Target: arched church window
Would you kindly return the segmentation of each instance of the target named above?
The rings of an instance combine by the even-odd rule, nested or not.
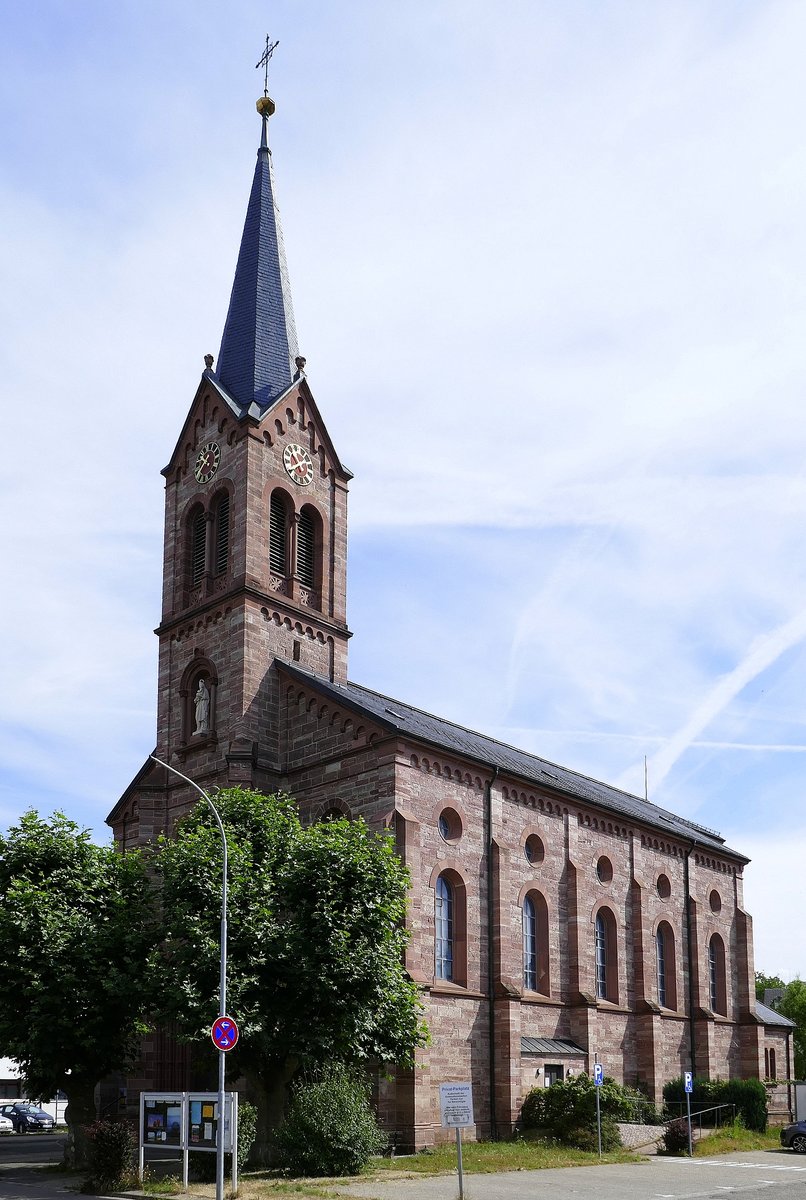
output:
[[[435,905],[435,978],[451,981],[454,977],[454,891],[447,877],[443,874],[437,879]]]
[[[229,562],[230,521],[230,498],[228,493],[224,492],[217,499],[214,506],[214,525],[215,551],[214,574],[218,576],[226,573]]]
[[[595,993],[597,998],[614,1002],[618,1002],[618,973],[616,928],[615,917],[609,909],[603,907],[597,914],[595,922]]]
[[[434,975],[436,980],[448,981],[461,986],[467,986],[467,898],[465,882],[459,872],[452,868],[444,868],[435,880],[434,904],[435,930],[434,955]]]
[[[656,962],[658,997],[658,1004],[663,1008],[677,1009],[676,986],[676,967],[674,933],[668,922],[662,921],[658,927],[656,934]]]
[[[713,934],[710,940],[708,948],[709,962],[709,992],[710,1006],[713,1012],[720,1015],[727,1015],[725,952],[724,943],[719,934]]]
[[[270,504],[270,569],[273,574],[283,576],[288,575],[288,507],[286,499],[279,490],[272,493]]]
[[[532,890],[525,897],[522,908],[524,987],[529,990],[536,991],[546,995],[550,993],[548,950],[548,912],[545,899],[539,892]]]
[[[537,927],[535,907],[532,897],[527,895],[523,905],[523,949],[524,971],[524,987],[530,990],[537,990]]]

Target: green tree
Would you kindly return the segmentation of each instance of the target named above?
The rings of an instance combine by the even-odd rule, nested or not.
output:
[[[779,976],[768,976],[760,972],[756,972],[756,997],[763,1001],[764,988],[783,988],[783,995],[775,1006],[776,1010],[796,1023],[793,1039],[794,1047],[794,1061],[792,1068],[796,1079],[806,1078],[806,983],[797,978],[787,984]]]
[[[409,1062],[426,1037],[416,988],[401,967],[408,876],[389,838],[372,833],[362,822],[335,821],[303,828],[292,800],[231,788],[215,798],[227,832],[229,863],[229,912],[228,1008],[242,1031],[238,1047],[227,1056],[231,1073],[246,1075],[259,1110],[255,1160],[267,1158],[270,1130],[280,1124],[287,1087],[301,1066],[334,1061],[348,1063]],[[163,1006],[189,1037],[208,1040],[211,1021],[218,1010],[221,837],[206,805],[201,803],[179,825],[173,838],[161,838],[156,864],[161,883],[164,936],[157,953],[165,985]]]
[[[26,1089],[31,1098],[51,1099],[59,1088],[68,1095],[69,1150],[78,1165],[85,1165],[87,1148],[81,1129],[95,1120],[94,1088],[109,1073],[126,1068],[136,1050],[148,1005],[146,984],[148,955],[153,945],[152,892],[139,854],[119,855],[112,846],[93,845],[89,833],[58,812],[46,820],[30,810],[0,840],[0,953],[3,1002],[0,1006],[0,1049],[20,1064]]]
[[[785,986],[784,994],[777,1006],[776,1010],[796,1023],[793,1040],[794,1044],[794,1076],[797,1080],[806,1078],[806,983],[797,978]]]
[[[769,976],[757,971],[755,974],[755,993],[758,1000],[763,1002],[765,989],[780,988],[784,989],[787,986],[781,978],[777,976]]]

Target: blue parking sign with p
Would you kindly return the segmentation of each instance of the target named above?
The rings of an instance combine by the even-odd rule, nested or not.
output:
[[[693,1076],[691,1072],[684,1072],[684,1087],[685,1093],[693,1093]]]
[[[602,1086],[604,1078],[604,1069],[603,1064],[594,1064],[593,1077],[594,1085],[598,1087]]]

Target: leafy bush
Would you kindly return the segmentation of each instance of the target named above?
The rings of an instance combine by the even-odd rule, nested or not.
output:
[[[688,1150],[689,1140],[688,1121],[682,1118],[678,1118],[669,1122],[663,1135],[663,1140],[666,1153],[671,1154],[677,1154]]]
[[[87,1140],[89,1165],[91,1174],[82,1187],[83,1192],[102,1192],[117,1189],[132,1181],[135,1176],[137,1138],[130,1124],[124,1121],[100,1120],[85,1128]]]
[[[378,1126],[370,1106],[368,1085],[357,1073],[344,1066],[334,1064],[323,1069],[318,1079],[295,1086],[285,1120],[275,1134],[279,1163],[295,1175],[330,1176],[358,1173],[366,1164],[370,1157],[384,1148],[386,1140]]]
[[[583,1072],[570,1078],[547,1087],[536,1087],[527,1094],[521,1110],[521,1119],[524,1128],[545,1128],[558,1136],[562,1135],[563,1130],[573,1126],[586,1125],[596,1121],[596,1088],[591,1077]],[[632,1100],[626,1089],[611,1079],[606,1078],[599,1090],[602,1117],[610,1117],[614,1121],[628,1120],[632,1112]]]
[[[569,1128],[563,1132],[562,1139],[563,1144],[582,1150],[597,1153],[599,1148],[598,1131],[595,1116],[593,1123]],[[622,1139],[616,1123],[612,1118],[602,1116],[601,1123],[601,1146],[604,1153],[622,1148]]]
[[[724,1104],[735,1104],[737,1114],[747,1129],[764,1132],[767,1126],[767,1090],[759,1079],[731,1080],[713,1080],[696,1078],[693,1085],[692,1102],[693,1110]],[[664,1084],[663,1095],[666,1102],[685,1102],[685,1092],[682,1076]]]
[[[536,1087],[527,1094],[521,1110],[521,1119],[524,1130],[541,1128],[563,1143],[585,1149],[591,1148],[589,1134],[593,1131],[593,1149],[599,1149],[596,1119],[596,1088],[591,1077],[582,1073],[547,1087]],[[629,1119],[633,1111],[633,1097],[629,1091],[614,1081],[606,1078],[599,1090],[603,1132],[603,1148],[614,1149],[622,1144],[615,1122]],[[610,1132],[605,1135],[606,1124]]]
[[[257,1129],[257,1108],[248,1101],[239,1100],[238,1109],[238,1122],[237,1135],[238,1139],[237,1154],[239,1171],[245,1168],[250,1152],[255,1140]]]

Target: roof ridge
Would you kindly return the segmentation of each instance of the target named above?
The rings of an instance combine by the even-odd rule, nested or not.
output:
[[[405,714],[394,711],[395,706],[406,709],[443,727],[448,727],[461,735],[469,736],[540,766],[542,775],[555,780],[558,791],[574,794],[573,783],[581,789],[592,786],[602,790],[602,798],[588,796],[587,802],[607,807],[608,803],[619,813],[618,802],[638,807],[639,811],[629,816],[630,810],[621,815],[663,829],[667,823],[673,828],[665,832],[684,839],[686,829],[698,833],[712,842],[719,843],[713,849],[747,861],[745,857],[727,847],[721,834],[616,786],[523,749],[412,704],[350,680],[342,683],[325,679],[296,665],[283,662],[283,666],[302,677],[333,691],[347,704],[361,705],[361,697],[367,697],[366,708],[372,698],[386,706],[388,716],[370,711],[372,717],[407,736],[437,745],[441,744],[437,738],[396,726],[394,719],[403,720]],[[459,746],[442,745],[444,751],[469,757],[477,761],[484,761],[483,755]],[[503,769],[517,777],[529,778],[528,773],[511,766]],[[552,768],[561,774],[552,776]],[[586,799],[583,790],[578,799]]]
[[[357,683],[347,680],[350,686],[395,704],[401,704],[433,719],[463,732],[468,732],[504,748],[529,757],[581,780],[592,782],[628,798],[651,806],[653,810],[666,815],[693,828],[713,836],[720,836],[717,831],[699,824],[663,808],[646,799],[606,781],[555,762],[531,751],[502,740],[491,735],[431,712],[407,701],[403,701]]]

